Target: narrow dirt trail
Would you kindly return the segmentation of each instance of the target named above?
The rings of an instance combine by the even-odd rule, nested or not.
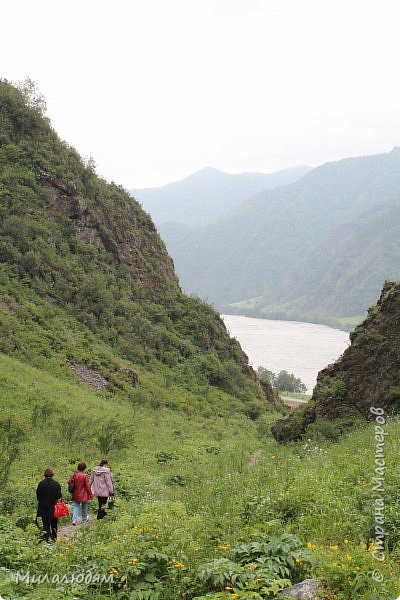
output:
[[[63,525],[58,528],[58,538],[61,539],[70,539],[81,527],[86,525],[87,524],[79,523],[78,525],[74,526],[73,527],[72,522],[70,522],[64,525]],[[89,522],[94,521],[96,517],[94,515],[90,515],[89,514],[88,519]]]
[[[255,468],[258,464],[263,458],[263,453],[262,449],[258,449],[250,456],[249,467],[250,468]]]

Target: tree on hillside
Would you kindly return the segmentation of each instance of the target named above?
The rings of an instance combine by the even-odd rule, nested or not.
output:
[[[96,444],[103,456],[107,456],[112,450],[120,450],[126,448],[129,442],[128,437],[128,431],[126,426],[117,419],[112,418],[106,422],[103,422],[96,431]]]
[[[46,100],[42,93],[39,91],[37,83],[28,77],[27,77],[22,81],[18,82],[17,87],[24,97],[26,102],[27,106],[34,109],[42,115],[45,115],[47,108]]]
[[[261,382],[270,383],[274,388],[275,386],[276,378],[276,374],[272,372],[261,366],[260,365],[257,369],[257,375]]]
[[[295,377],[294,374],[289,374],[285,369],[279,372],[276,378],[275,386],[281,391],[297,393],[305,393],[307,389],[304,383],[300,379]]]

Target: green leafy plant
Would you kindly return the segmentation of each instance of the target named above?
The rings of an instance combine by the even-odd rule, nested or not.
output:
[[[126,426],[119,420],[113,418],[104,423],[95,431],[96,443],[102,455],[106,456],[113,450],[120,450],[127,447],[128,443],[132,443],[132,438],[127,430]]]
[[[8,478],[11,467],[13,463],[18,457],[20,453],[22,444],[25,438],[25,433],[15,418],[8,416],[0,416],[0,482],[4,485]]]

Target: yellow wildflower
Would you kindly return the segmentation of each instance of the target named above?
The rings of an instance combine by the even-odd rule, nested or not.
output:
[[[225,551],[229,549],[230,545],[228,544],[224,545],[220,545],[216,548],[219,550]]]
[[[182,562],[178,561],[177,561],[174,563],[176,568],[180,568],[184,567],[184,564]]]
[[[232,586],[225,586],[225,590],[229,590],[228,591],[233,589]]]
[[[302,561],[300,560],[302,559],[296,558],[295,561],[297,564],[301,564]]]
[[[234,599],[235,599],[239,598],[239,594],[235,593],[231,593],[233,594],[230,594],[230,597]]]
[[[336,551],[338,550],[338,545],[332,545],[329,547],[331,549],[329,550]]]
[[[350,554],[346,554],[346,558],[349,562],[350,560],[351,562],[352,558]]]
[[[347,544],[345,545],[349,544],[349,540],[347,539],[345,539],[344,542],[344,544]]]

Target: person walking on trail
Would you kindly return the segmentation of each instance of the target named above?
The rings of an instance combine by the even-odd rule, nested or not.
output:
[[[54,517],[54,508],[56,503],[62,496],[60,484],[57,481],[53,480],[54,473],[52,469],[47,468],[44,473],[44,479],[39,483],[36,491],[36,495],[38,502],[37,516],[42,518],[43,526],[45,533],[45,538],[48,543],[51,538],[54,542],[57,538],[58,519]]]
[[[93,468],[90,481],[91,483],[91,488],[93,495],[97,497],[98,501],[98,508],[97,519],[102,519],[106,514],[104,507],[109,496],[114,496],[115,492],[111,470],[108,466],[108,460],[102,460],[99,465]]]
[[[92,499],[93,495],[88,475],[85,472],[87,466],[85,462],[80,462],[77,467],[77,471],[71,475],[68,481],[68,490],[72,490],[73,510],[72,523],[75,527],[78,523],[79,517],[79,512],[80,504],[82,507],[82,523],[86,523],[88,519],[88,501]]]

